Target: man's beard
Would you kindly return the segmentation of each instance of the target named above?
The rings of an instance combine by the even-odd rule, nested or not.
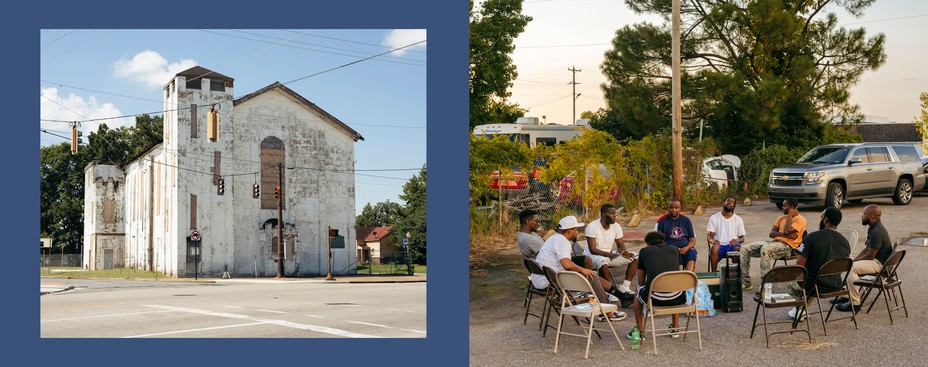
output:
[[[785,206],[783,208],[783,214],[789,214],[789,208]]]
[[[723,206],[723,211],[727,213],[733,213],[735,210],[735,206],[730,206],[732,207],[727,206]]]
[[[822,219],[821,221],[820,219],[819,230],[823,230],[825,227],[824,219]]]
[[[867,219],[862,219],[861,224],[865,226],[869,226],[870,225],[870,221],[869,218],[865,218]]]

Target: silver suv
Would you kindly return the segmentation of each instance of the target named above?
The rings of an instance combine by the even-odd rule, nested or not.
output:
[[[891,197],[896,205],[907,205],[911,201],[913,192],[922,189],[925,185],[925,173],[920,161],[920,156],[913,144],[895,143],[859,143],[857,144],[835,144],[819,146],[806,153],[797,163],[775,168],[771,171],[768,182],[768,198],[780,208],[785,198],[792,197],[801,203],[840,208],[845,200],[856,204],[866,198],[883,197]]]

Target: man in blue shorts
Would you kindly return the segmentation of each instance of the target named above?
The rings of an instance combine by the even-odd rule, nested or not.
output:
[[[713,244],[710,254],[710,271],[716,272],[718,266],[719,258],[725,257],[728,252],[733,251],[740,251],[741,245],[744,241],[746,234],[743,221],[741,217],[734,213],[736,205],[735,200],[733,196],[728,196],[725,200],[721,211],[710,217],[707,225],[708,239]]]
[[[681,207],[681,203],[679,199],[675,198],[671,198],[668,204],[668,214],[662,216],[658,219],[655,227],[655,231],[663,233],[667,244],[678,248],[680,256],[680,262],[685,270],[694,271],[697,254],[695,247],[696,241],[694,228],[690,219],[680,213]]]

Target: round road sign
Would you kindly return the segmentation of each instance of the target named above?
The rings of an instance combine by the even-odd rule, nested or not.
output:
[[[201,236],[199,232],[197,230],[193,230],[191,233],[190,239],[193,241],[199,241],[201,240]]]

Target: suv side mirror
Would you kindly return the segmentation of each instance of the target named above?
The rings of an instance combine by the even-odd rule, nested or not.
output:
[[[850,166],[854,164],[858,164],[862,162],[863,161],[859,158],[853,158],[849,160],[848,165]]]

